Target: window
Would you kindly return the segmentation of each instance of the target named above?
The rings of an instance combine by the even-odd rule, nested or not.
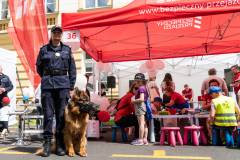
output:
[[[109,0],[85,0],[85,7],[88,8],[96,8],[107,7],[109,2]]]
[[[56,0],[45,0],[46,8],[46,12],[49,13],[54,13],[56,10]]]
[[[9,18],[8,17],[8,0],[0,0],[0,18],[1,20]]]
[[[91,63],[85,63],[86,69],[87,74],[88,73],[92,73],[93,71],[93,64]]]

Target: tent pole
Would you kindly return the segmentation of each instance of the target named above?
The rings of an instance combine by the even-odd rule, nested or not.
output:
[[[20,79],[18,68],[16,66],[16,70],[17,78],[19,85],[21,94],[23,97],[23,91]]]
[[[151,48],[150,43],[149,30],[148,26],[148,22],[143,23],[145,24],[145,28],[147,37],[147,48],[146,48],[148,52],[149,59],[151,59],[151,49],[150,51]]]

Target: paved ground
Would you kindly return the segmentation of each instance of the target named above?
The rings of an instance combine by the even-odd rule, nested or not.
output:
[[[122,160],[124,159],[128,160],[149,159],[174,159],[172,160],[184,159],[189,160],[187,159],[208,160],[210,159],[215,160],[240,160],[240,149],[227,149],[224,147],[200,146],[201,147],[187,146],[178,146],[174,148],[167,146],[161,146],[158,144],[151,144],[148,146],[134,146],[117,142],[118,143],[110,143],[110,134],[104,134],[102,139],[98,140],[89,140],[88,147],[88,158],[82,158],[80,159],[93,160]],[[41,145],[40,141],[33,141],[30,145],[22,147],[17,147],[9,145],[15,141],[12,137],[8,137],[10,138],[6,142],[0,141],[0,153],[1,159],[7,160],[36,159],[44,159],[33,154]],[[47,159],[59,159],[59,160],[68,158],[67,156],[59,157],[53,154],[48,158],[44,158]],[[77,156],[70,159],[78,159],[81,157]]]

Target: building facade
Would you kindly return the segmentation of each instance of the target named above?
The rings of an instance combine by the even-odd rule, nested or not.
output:
[[[54,25],[61,25],[61,13],[78,12],[83,12],[91,10],[99,10],[109,8],[113,8],[113,0],[66,0],[68,1],[62,0],[44,0],[45,2],[45,8],[47,20],[48,29],[49,29]],[[10,22],[10,13],[9,11],[8,0],[0,0],[0,48],[3,48],[11,51],[15,51],[14,47],[9,36],[8,37],[7,29]],[[74,57],[75,59],[78,72],[83,72],[92,73],[93,69],[93,63],[87,55],[87,60],[85,60],[86,58],[85,53],[80,49],[74,52]],[[19,79],[16,87],[17,89],[17,97],[21,97],[21,91],[20,87],[25,88],[30,87],[30,82],[28,78],[24,68],[19,59],[18,57],[17,60],[17,71],[19,75]]]

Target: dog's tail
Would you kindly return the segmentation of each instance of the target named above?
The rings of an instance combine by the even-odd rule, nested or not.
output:
[[[35,153],[35,155],[42,156],[43,154],[43,148],[41,148],[37,149],[37,151]],[[56,150],[56,143],[55,142],[51,144],[51,151],[53,154]]]

